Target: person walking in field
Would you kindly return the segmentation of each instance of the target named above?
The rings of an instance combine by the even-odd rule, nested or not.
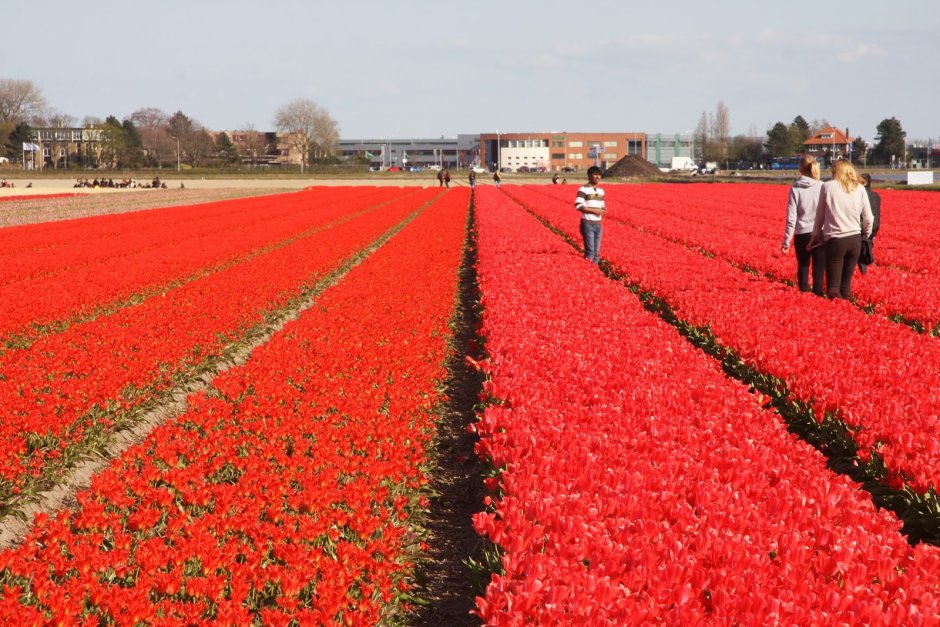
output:
[[[794,243],[797,262],[797,274],[799,290],[807,293],[811,288],[813,293],[820,296],[824,296],[825,256],[825,249],[822,245],[807,251],[807,246],[812,238],[821,188],[820,168],[816,159],[810,155],[803,155],[799,165],[800,177],[794,182],[788,198],[785,230],[780,252],[787,254],[792,243]],[[808,280],[812,269],[812,288]]]
[[[475,188],[476,178],[476,172],[471,168],[468,176],[469,184],[470,188],[473,189]]]
[[[862,233],[867,239],[871,236],[873,225],[873,216],[869,199],[864,187],[860,184],[854,167],[846,159],[838,159],[832,163],[832,180],[822,183],[818,209],[812,237],[808,249],[822,243],[826,250],[826,270],[828,298],[853,300],[851,283],[860,254]]]
[[[873,217],[873,222],[872,231],[869,240],[869,246],[873,248],[874,240],[880,227],[881,200],[880,195],[872,190],[871,185],[872,178],[870,174],[866,173],[861,175],[861,181],[864,187],[869,200]],[[868,264],[863,263],[860,259],[859,264],[859,269],[862,274],[866,273]]]
[[[584,256],[595,264],[599,264],[599,254],[602,232],[601,221],[605,211],[605,190],[597,186],[602,175],[599,166],[591,166],[587,171],[588,182],[578,189],[574,205],[576,210],[581,213],[580,230],[582,235],[584,248]]]
[[[501,181],[501,177],[499,171],[497,170],[495,171],[494,172],[493,177],[494,183],[496,187],[499,187]]]

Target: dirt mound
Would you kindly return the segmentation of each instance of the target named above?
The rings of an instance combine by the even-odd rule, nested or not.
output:
[[[615,177],[619,178],[660,176],[662,173],[654,164],[640,157],[632,155],[628,155],[618,161],[607,169],[603,175],[604,178]]]

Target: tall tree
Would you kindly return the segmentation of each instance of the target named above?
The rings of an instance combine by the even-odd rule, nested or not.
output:
[[[229,136],[227,132],[220,132],[216,138],[216,149],[220,162],[225,165],[231,165],[237,163],[239,159],[239,153],[237,148]]]
[[[126,149],[122,159],[127,167],[139,167],[142,162],[142,139],[137,129],[132,120],[125,118],[121,124],[126,140]]]
[[[855,137],[852,142],[851,150],[852,159],[854,163],[863,162],[863,163],[867,161],[867,152],[868,148],[866,142],[860,137]]]
[[[811,137],[813,133],[808,122],[802,116],[798,115],[789,126],[790,138],[791,143],[790,148],[790,152],[802,152],[805,142]]]
[[[905,143],[906,133],[903,129],[900,122],[896,118],[892,117],[882,121],[877,127],[876,144],[872,151],[873,160],[878,163],[903,162],[905,151]]]
[[[730,139],[730,113],[728,108],[723,101],[719,100],[717,104],[711,123],[711,134],[714,139],[715,145],[714,156],[720,161],[726,161],[728,157],[728,146]]]
[[[20,161],[24,158],[23,144],[32,143],[31,136],[32,130],[28,122],[22,121],[16,125],[14,129],[10,132],[4,145],[4,151],[10,160]]]
[[[792,155],[792,148],[790,131],[789,127],[781,122],[777,122],[767,133],[767,140],[765,144],[769,157],[786,157]]]
[[[742,162],[748,166],[751,166],[759,162],[762,154],[763,146],[760,138],[752,135],[737,135],[730,141],[728,157],[734,163]]]
[[[305,169],[311,157],[318,158],[322,154],[330,154],[333,150],[338,133],[335,122],[324,109],[311,100],[302,98],[294,100],[278,109],[274,120],[277,130],[284,134],[287,144],[301,156],[301,173]]]
[[[177,156],[180,161],[185,161],[193,163],[196,143],[196,137],[198,130],[195,123],[181,111],[178,111],[169,118],[166,128],[169,137],[176,142],[177,150]]]
[[[138,131],[140,136],[142,149],[144,154],[151,165],[156,166],[176,161],[176,141],[170,138],[167,132],[168,114],[157,108],[149,107],[136,110],[128,118]]]
[[[33,117],[42,113],[46,107],[46,102],[39,88],[29,80],[0,79],[0,144],[5,143],[9,134],[20,122],[29,122]]]
[[[706,160],[710,155],[709,139],[710,135],[710,127],[708,114],[703,111],[701,115],[695,131],[695,142],[699,147],[701,159]],[[695,160],[695,155],[691,155],[691,159]]]
[[[141,141],[136,129],[130,120],[119,121],[115,116],[111,115],[102,124],[96,125],[101,129],[102,143],[102,161],[108,164],[111,168],[130,167],[139,165],[140,157]]]

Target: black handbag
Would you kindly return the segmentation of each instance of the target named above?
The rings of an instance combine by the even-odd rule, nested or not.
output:
[[[873,248],[873,243],[871,239],[863,237],[861,239],[861,245],[858,263],[864,266],[871,265],[874,263]]]

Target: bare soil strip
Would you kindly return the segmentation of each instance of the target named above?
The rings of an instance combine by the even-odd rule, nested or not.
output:
[[[435,445],[433,469],[430,478],[430,488],[435,494],[423,524],[427,533],[428,553],[416,572],[417,595],[422,601],[409,618],[411,625],[441,626],[480,626],[480,620],[469,613],[474,607],[474,597],[482,594],[486,582],[474,581],[466,560],[482,563],[482,540],[472,527],[472,515],[484,509],[483,500],[482,472],[474,448],[478,437],[467,429],[476,419],[475,409],[483,383],[483,374],[467,365],[466,355],[479,359],[475,334],[479,321],[479,295],[476,280],[475,238],[472,231],[473,216],[472,205],[468,223],[469,235],[465,249],[457,311],[452,324],[454,333],[452,350],[448,365],[449,379],[446,383],[446,405],[442,408]]]

